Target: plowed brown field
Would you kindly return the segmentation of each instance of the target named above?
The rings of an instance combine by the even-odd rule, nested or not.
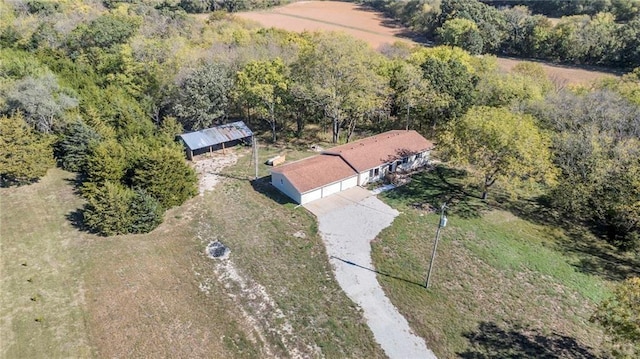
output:
[[[252,12],[238,13],[237,16],[255,21],[266,27],[274,27],[299,32],[307,30],[312,31],[324,30],[333,31],[343,31],[367,42],[374,48],[378,48],[383,44],[389,44],[397,41],[414,42],[410,39],[414,38],[409,30],[391,20],[385,18],[383,14],[357,4],[333,1],[300,1],[281,7]],[[608,72],[587,70],[579,68],[542,64],[548,76],[558,85],[579,84],[586,84],[606,76],[614,76]],[[521,60],[506,58],[498,58],[498,66],[507,72]]]

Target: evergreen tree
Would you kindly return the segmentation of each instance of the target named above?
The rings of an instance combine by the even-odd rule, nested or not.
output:
[[[132,227],[133,219],[129,211],[132,200],[135,195],[134,191],[125,187],[119,183],[106,180],[101,186],[95,186],[91,187],[90,193],[84,193],[88,200],[83,210],[84,223],[89,229],[97,233],[107,236],[129,233]]]
[[[181,148],[177,146],[163,147],[149,153],[147,157],[141,160],[138,165],[134,170],[132,181],[133,185],[144,189],[158,200],[163,207],[168,208],[180,205],[185,201],[197,193],[196,183],[197,179],[194,171],[185,161]]]
[[[56,145],[56,155],[62,167],[66,170],[74,172],[84,171],[87,163],[87,158],[89,154],[90,145],[95,142],[99,141],[100,137],[97,132],[85,124],[81,121],[76,121],[67,125],[62,136]]]
[[[124,177],[128,165],[124,148],[116,140],[110,139],[109,140],[101,142],[92,147],[91,152],[87,159],[86,171],[89,181],[94,182],[110,181],[117,182],[121,181]]]
[[[20,112],[10,116],[0,116],[0,186],[7,186],[13,184],[25,184],[33,182],[44,176],[47,170],[54,165],[53,158],[53,154],[50,137],[36,132],[27,124]]]
[[[129,206],[129,213],[132,222],[128,232],[132,233],[148,233],[157,227],[162,221],[164,211],[159,201],[142,189],[136,189],[133,197]]]

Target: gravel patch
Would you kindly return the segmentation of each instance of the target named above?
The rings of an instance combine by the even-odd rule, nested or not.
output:
[[[397,310],[386,296],[378,282],[372,266],[370,241],[374,239],[381,230],[389,226],[399,213],[375,197],[372,196],[318,215],[319,229],[335,272],[336,279],[349,298],[360,306],[376,340],[390,358],[436,358],[432,351],[427,348],[424,340],[413,333],[406,320]]]
[[[202,196],[204,192],[212,190],[221,179],[219,175],[220,171],[226,167],[233,165],[237,162],[237,155],[229,151],[228,155],[222,154],[205,155],[197,159],[193,164],[199,179],[199,194]]]

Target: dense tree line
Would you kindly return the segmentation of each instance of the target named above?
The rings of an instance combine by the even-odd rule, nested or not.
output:
[[[497,7],[506,7],[522,5],[528,7],[534,14],[541,14],[552,17],[557,17],[577,15],[593,15],[603,12],[613,13],[618,21],[627,21],[638,15],[640,8],[640,1],[636,0],[574,0],[570,1],[562,0],[547,0],[543,1],[535,0],[480,0],[484,3]]]
[[[180,10],[190,13],[206,13],[214,11],[224,11],[231,12],[244,11],[265,8],[286,4],[292,2],[292,0],[103,0],[104,5],[110,8],[115,8],[121,3],[128,3],[152,5],[159,9],[165,9],[173,11]]]
[[[365,0],[364,3],[386,12],[389,16],[398,20],[429,39],[438,43],[462,47],[473,54],[488,53],[547,60],[557,62],[631,68],[640,66],[640,2],[631,0],[609,1],[517,1],[440,0],[411,0],[407,1]],[[533,15],[528,5],[540,11],[541,7],[558,10],[550,15],[572,14],[555,22],[540,14]]]
[[[175,135],[241,118],[268,140],[286,142],[295,137],[308,137],[309,124],[321,129],[328,140],[342,144],[358,134],[402,128],[415,129],[439,142],[440,157],[467,169],[487,199],[496,186],[516,193],[516,187],[533,183],[546,188],[550,206],[574,220],[594,225],[614,244],[631,249],[640,239],[640,164],[638,160],[640,125],[640,69],[621,78],[598,82],[591,88],[556,88],[537,64],[522,63],[509,73],[500,72],[492,56],[475,56],[458,47],[411,47],[402,43],[386,46],[378,53],[359,40],[337,33],[293,33],[272,29],[262,29],[217,12],[204,21],[186,15],[183,9],[136,3],[112,3],[106,8],[99,2],[61,3],[45,10],[4,3],[0,4],[0,31],[3,47],[0,51],[0,135],[5,149],[0,162],[3,185],[29,183],[44,175],[54,157],[61,167],[78,173],[82,181],[80,192],[88,201],[83,213],[87,227],[104,234],[148,232],[158,224],[165,209],[181,204],[195,193],[195,177],[174,139]],[[503,25],[492,16],[502,11],[479,3],[466,1],[468,17],[430,19],[427,2],[421,5],[424,24],[441,20],[441,36],[473,44],[481,36],[483,51],[505,47],[502,37],[484,34]],[[461,3],[442,1],[442,9]],[[418,6],[409,0],[402,6]],[[456,28],[467,35],[458,37]]]

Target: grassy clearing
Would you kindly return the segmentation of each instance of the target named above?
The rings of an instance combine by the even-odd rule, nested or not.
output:
[[[320,352],[327,357],[383,357],[382,350],[375,342],[360,312],[342,292],[333,277],[313,218],[301,208],[296,208],[262,181],[249,182],[253,172],[248,148],[233,148],[240,157],[238,164],[226,171],[224,180],[213,190],[167,212],[164,223],[150,234],[104,238],[82,232],[72,226],[66,217],[82,206],[82,200],[73,193],[72,174],[54,169],[37,185],[2,190],[2,322],[2,357],[189,357],[244,358],[287,357],[296,352],[311,358]],[[205,245],[216,238],[231,247],[230,267],[204,256]],[[264,160],[284,150],[273,146],[260,151],[260,175],[267,174]],[[287,158],[302,158],[313,153],[288,148]],[[29,298],[38,295],[35,303]]]
[[[384,196],[386,201],[402,212],[393,225],[384,231],[373,245],[374,263],[379,270],[421,285],[425,281],[439,215],[416,207],[425,202],[437,206],[452,195],[457,198],[450,211],[448,226],[442,232],[430,290],[385,276],[378,277],[386,293],[408,320],[416,332],[425,338],[438,356],[443,358],[456,357],[470,358],[499,357],[536,358],[540,357],[585,358],[600,356],[602,333],[597,326],[588,322],[595,304],[609,293],[609,283],[600,276],[585,272],[579,264],[588,254],[564,250],[571,234],[560,228],[532,223],[503,210],[489,207],[467,192],[459,183],[462,173],[441,168],[437,171],[420,174],[409,184]]]
[[[65,357],[89,357],[95,354],[88,337],[85,322],[87,318],[85,293],[82,274],[86,267],[87,257],[86,253],[88,236],[75,230],[64,217],[81,202],[73,193],[69,182],[73,178],[72,174],[57,170],[50,170],[47,176],[39,183],[19,188],[0,189],[0,261],[2,268],[0,315],[0,357],[12,358]]]

